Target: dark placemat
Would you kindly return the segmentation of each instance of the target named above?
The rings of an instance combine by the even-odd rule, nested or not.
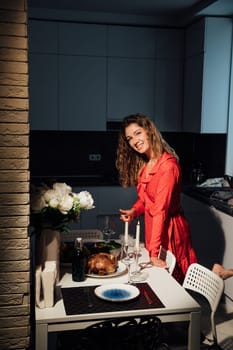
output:
[[[163,304],[147,283],[139,283],[134,285],[140,289],[144,288],[152,302],[153,303],[149,304],[145,296],[141,292],[138,297],[129,301],[120,302],[116,302],[106,301],[99,298],[95,295],[94,290],[97,286],[63,288],[61,289],[62,293],[65,310],[67,315],[72,315],[79,314],[120,311],[135,310],[141,309],[156,308],[162,308],[166,307]]]

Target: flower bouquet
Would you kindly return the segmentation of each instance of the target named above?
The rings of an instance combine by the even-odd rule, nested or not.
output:
[[[79,193],[72,192],[72,188],[65,183],[57,183],[59,182],[53,184],[52,188],[44,184],[39,187],[32,188],[31,199],[31,222],[35,229],[35,230],[40,232],[42,229],[49,228],[62,231],[66,230],[66,224],[73,221],[73,222],[78,220],[80,216],[81,210],[88,210],[94,208],[93,204],[94,202],[91,194],[87,191],[82,191]]]

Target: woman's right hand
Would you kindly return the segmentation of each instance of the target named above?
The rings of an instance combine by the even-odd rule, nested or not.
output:
[[[120,214],[120,219],[124,222],[128,222],[130,223],[135,217],[135,215],[136,213],[134,208],[132,208],[127,210],[123,209],[119,209],[121,216]]]
[[[158,267],[167,268],[167,266],[166,262],[161,259],[160,259],[156,257],[152,257],[150,258],[153,265]]]

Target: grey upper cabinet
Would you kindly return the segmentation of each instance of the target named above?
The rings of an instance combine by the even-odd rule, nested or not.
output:
[[[101,131],[106,130],[106,72],[107,68],[106,53],[106,25],[93,25],[73,23],[60,23],[59,26],[59,125],[61,130],[92,130]]]
[[[153,116],[154,110],[154,72],[155,66],[154,62],[155,52],[155,30],[150,28],[145,28],[122,26],[109,26],[108,31],[108,84],[107,107],[107,120],[112,120],[114,121],[121,120],[127,115],[139,112]]]
[[[164,131],[180,131],[181,127],[182,109],[183,76],[184,36],[183,30],[160,29],[119,26],[109,26],[108,31],[108,75],[107,120],[121,120],[126,115],[139,112],[146,114],[155,120],[157,126]]]
[[[149,59],[117,58],[108,58],[108,84],[107,107],[107,112],[108,120],[122,120],[127,115],[135,113],[145,113],[153,117],[154,105],[154,60]]]
[[[233,70],[231,70],[230,85],[229,104],[229,115],[228,126],[227,139],[226,150],[225,169],[225,174],[227,174],[233,177]],[[233,47],[232,49],[231,65],[233,68]]]
[[[231,47],[232,25],[231,19],[210,17],[203,19],[188,28],[186,38],[185,84],[184,87],[184,109],[183,130],[190,132],[213,133],[227,133],[228,105],[229,85],[230,67]]]
[[[74,56],[60,56],[59,65],[59,125],[61,130],[90,130],[103,131],[106,127],[106,58],[102,57]]]
[[[106,39],[107,33],[105,25],[101,25],[76,23],[59,23],[59,54],[64,55],[74,55],[97,56],[106,56],[106,50],[107,48],[106,43]]]
[[[184,49],[184,30],[178,29],[158,29],[156,32],[156,42],[155,81],[154,104],[154,122],[161,131],[171,131],[169,132],[181,131],[182,123],[183,93],[183,71]]]
[[[167,131],[174,132],[181,131],[182,123],[182,119],[183,97],[182,93],[183,89],[183,60],[170,60],[156,60],[155,90],[154,99],[155,110],[154,115],[154,120],[157,127],[162,131]]]
[[[154,119],[158,127],[164,131],[180,131],[181,117],[181,104],[183,87],[182,82],[183,72],[182,68],[183,52],[183,30],[123,26],[29,20],[29,40],[30,98],[30,116],[32,129],[53,130],[90,130],[105,131],[107,120],[114,121],[119,121],[126,115],[139,112],[144,113]]]
[[[58,67],[58,60],[57,55],[41,54],[35,54],[31,53],[29,56],[29,85],[30,107],[30,128],[33,130],[58,130],[58,77],[57,73]]]
[[[29,51],[32,53],[44,53],[57,54],[58,52],[58,23],[56,22],[37,20],[30,20],[28,21],[29,47]]]
[[[58,25],[56,22],[38,21],[29,20],[29,85],[30,107],[30,128],[37,130],[58,130]]]
[[[184,30],[182,29],[168,29],[162,28],[164,29],[156,29],[156,34],[155,53],[156,59],[166,59],[173,60],[178,59],[183,60],[184,58]]]
[[[112,57],[145,58],[155,58],[155,29],[151,28],[132,27],[124,26],[111,26],[111,24],[108,28],[108,56]]]

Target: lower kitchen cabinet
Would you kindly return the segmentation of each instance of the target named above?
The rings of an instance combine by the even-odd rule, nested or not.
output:
[[[233,258],[232,254],[233,238],[232,230],[233,224],[233,217],[220,211],[213,207],[211,207],[206,204],[187,195],[182,195],[182,205],[184,213],[190,224],[193,245],[196,251],[199,263],[211,269],[215,262],[222,264],[227,268],[233,268]],[[225,288],[224,293],[226,297],[226,302],[233,310],[233,277],[225,281]]]
[[[212,210],[215,216],[219,221],[221,224],[224,239],[225,243],[224,252],[222,262],[223,265],[228,268],[233,268],[233,258],[232,254],[233,240],[233,217],[226,214],[214,208],[212,208]],[[225,288],[224,292],[227,297],[228,297],[225,301],[230,303],[233,309],[233,278],[228,278],[230,279],[225,280]],[[230,300],[231,298],[231,304],[230,302],[229,298]]]

